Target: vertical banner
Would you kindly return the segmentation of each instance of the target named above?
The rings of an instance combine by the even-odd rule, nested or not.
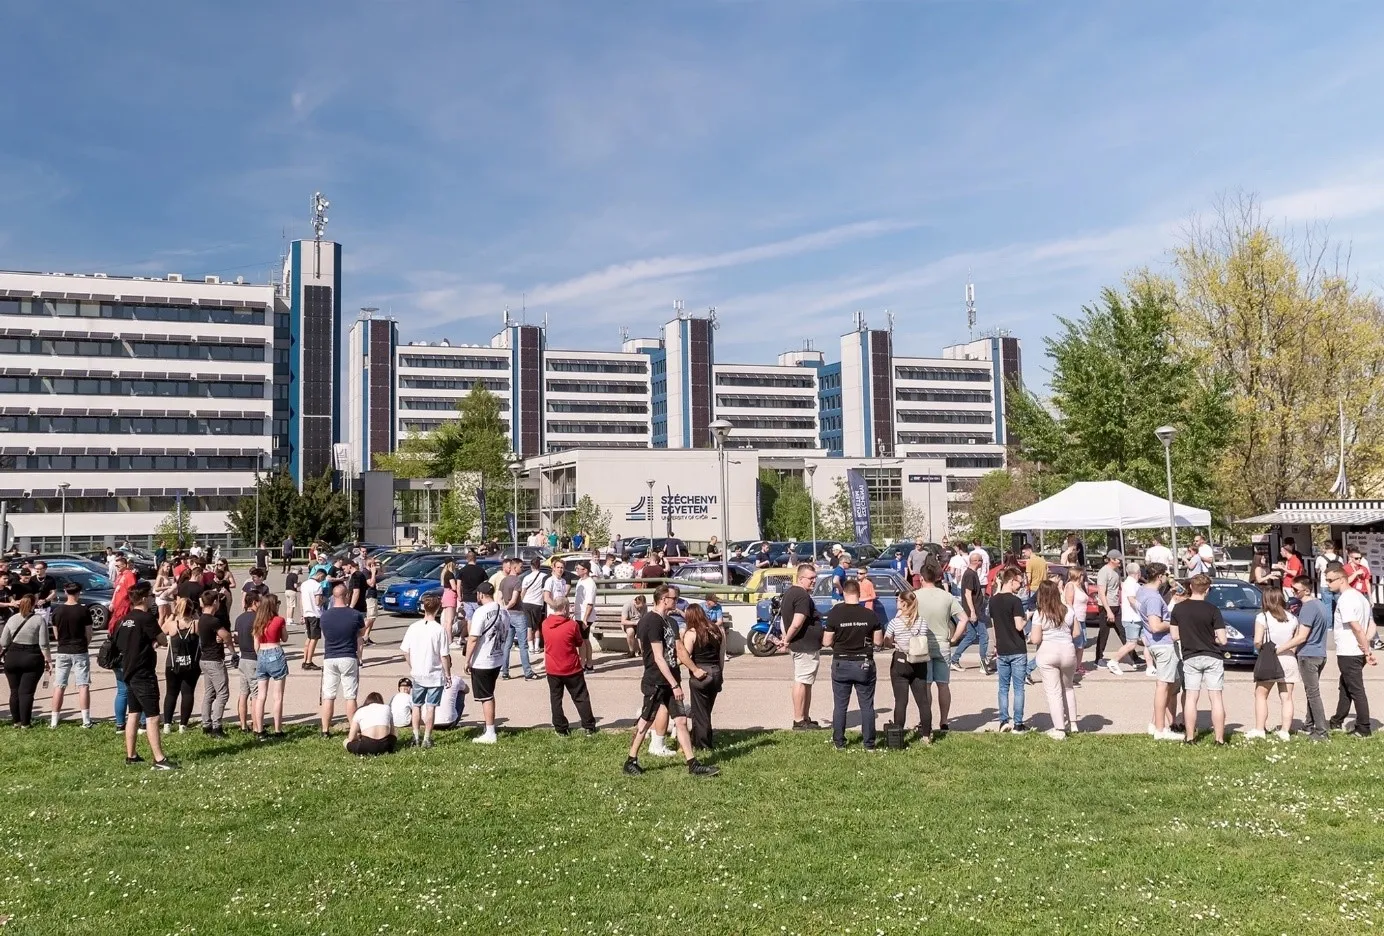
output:
[[[486,493],[483,488],[478,487],[475,492],[475,496],[478,504],[481,535],[481,540],[485,542],[487,530]]]
[[[869,498],[866,480],[861,469],[847,469],[847,481],[855,538],[858,543],[869,543],[871,538],[871,529],[869,509]]]
[[[505,511],[505,521],[508,534],[509,542],[513,544],[517,544],[517,517],[512,511]]]

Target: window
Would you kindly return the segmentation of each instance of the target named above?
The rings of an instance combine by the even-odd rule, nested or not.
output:
[[[899,431],[897,441],[901,444],[946,444],[955,445],[978,444],[993,444],[993,436],[987,433],[975,434],[939,432],[917,432]]]
[[[480,384],[490,391],[508,391],[510,387],[508,379],[488,378],[471,378],[465,377],[453,378],[400,376],[400,387],[410,389],[434,389],[469,390],[476,384]]]
[[[1004,456],[998,455],[945,455],[946,467],[951,468],[1004,468]],[[937,457],[933,454],[927,453],[917,457]]]
[[[547,370],[554,372],[644,374],[648,371],[646,362],[601,360],[547,359]]]
[[[817,449],[817,440],[812,437],[785,437],[781,438],[759,437],[742,437],[737,434],[731,436],[727,444],[728,449],[740,448],[753,449],[761,448],[770,449]]]
[[[806,409],[812,409],[817,407],[817,402],[813,397],[793,396],[750,396],[717,394],[716,401],[718,406],[745,408]]]
[[[977,425],[989,425],[992,421],[992,414],[988,411],[963,411],[959,410],[939,411],[898,410],[898,421],[905,423],[964,424]]]
[[[400,366],[410,368],[464,370],[508,370],[511,364],[507,358],[466,355],[415,355],[401,355]]]
[[[595,382],[583,382],[563,380],[547,380],[546,385],[548,392],[592,394],[622,394],[643,395],[648,392],[646,384],[640,383]]]
[[[570,422],[548,421],[547,426],[547,432],[569,434],[603,434],[626,435],[648,435],[649,428],[646,423],[592,422]]]
[[[7,456],[0,460],[0,471],[255,471],[259,460],[256,455],[239,455],[235,456],[186,454],[142,455],[81,455],[60,453],[56,454]]]
[[[927,389],[904,387],[897,387],[896,392],[896,399],[901,401],[970,403],[992,403],[992,394],[990,390],[972,390],[945,388],[931,388]]]
[[[988,382],[992,379],[988,368],[983,369],[937,366],[918,367],[918,366],[899,366],[895,367],[895,375],[897,380]]]
[[[716,384],[722,386],[800,388],[812,389],[816,387],[815,377],[811,372],[800,375],[740,373],[718,372],[715,379]]]
[[[813,430],[817,428],[816,421],[814,417],[780,416],[769,415],[755,416],[725,415],[724,417],[734,428],[780,429],[787,430]]]
[[[546,410],[550,413],[596,413],[645,415],[649,407],[645,402],[562,400],[548,400]]]

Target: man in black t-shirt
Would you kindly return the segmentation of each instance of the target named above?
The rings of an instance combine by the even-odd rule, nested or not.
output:
[[[984,583],[981,577],[982,557],[979,552],[972,552],[968,559],[968,565],[960,580],[961,591],[960,600],[968,622],[964,634],[953,650],[950,662],[951,669],[960,672],[962,668],[960,660],[965,651],[973,644],[979,644],[982,671],[988,675],[992,672],[988,659],[989,651]]]
[[[484,569],[477,564],[475,551],[471,550],[466,553],[467,562],[456,575],[460,585],[460,600],[463,606],[465,619],[468,622],[477,609],[476,587],[482,583],[488,581],[488,575]]]
[[[1224,674],[1224,648],[1227,642],[1226,626],[1220,609],[1206,600],[1212,580],[1206,573],[1198,573],[1189,580],[1189,597],[1173,605],[1169,617],[1172,639],[1180,645],[1186,694],[1184,704],[1185,742],[1194,742],[1196,735],[1196,713],[1199,709],[1202,690],[1208,694],[1217,744],[1225,743],[1225,712],[1223,700]]]
[[[77,687],[83,727],[88,728],[92,726],[90,711],[90,661],[89,650],[92,634],[92,622],[89,610],[80,603],[81,585],[70,581],[65,587],[65,602],[52,608],[51,622],[56,644],[53,654],[54,671],[51,713],[51,726],[56,728],[60,721],[65,690],[71,682]]]
[[[677,606],[678,588],[664,584],[655,590],[651,607],[640,620],[636,629],[643,653],[644,671],[641,683],[644,700],[628,756],[623,768],[626,775],[637,776],[643,773],[638,757],[646,735],[661,709],[666,709],[675,726],[677,739],[689,773],[695,776],[713,776],[720,773],[718,767],[699,763],[693,752],[682,688],[680,663],[693,667],[688,653],[678,635],[678,627],[670,616]]]
[[[789,650],[793,669],[792,701],[793,702],[793,730],[810,730],[821,728],[820,724],[810,718],[811,693],[819,670],[822,634],[818,611],[812,595],[817,576],[816,565],[810,561],[798,564],[794,585],[785,590],[780,602],[783,636],[778,645]]]
[[[229,699],[229,683],[225,649],[233,644],[233,637],[219,615],[219,592],[207,589],[200,597],[201,612],[197,626],[199,641],[199,664],[204,683],[201,718],[204,734],[225,739],[222,722]]]
[[[370,637],[378,612],[378,595],[377,582],[379,574],[379,563],[377,559],[372,558],[364,560],[363,572],[365,579],[365,619],[364,646],[373,646],[374,642]]]
[[[159,691],[156,670],[157,648],[167,643],[159,627],[157,616],[149,610],[152,600],[152,588],[149,582],[141,581],[132,586],[130,593],[131,609],[117,622],[111,637],[119,651],[120,667],[127,690],[127,715],[143,715],[147,728],[147,736],[154,758],[153,768],[157,770],[169,770],[175,767],[165,756],[161,745]],[[126,765],[143,763],[136,749],[141,717],[126,717],[125,722]]]
[[[249,610],[252,606],[252,594],[255,601],[269,594],[270,590],[265,581],[266,574],[264,568],[256,567],[249,571],[250,580],[244,583],[241,588],[242,592],[242,610]]]
[[[41,613],[47,614],[56,593],[57,584],[55,580],[47,574],[47,564],[41,561],[33,564],[33,576],[30,583],[30,593],[34,595],[36,609]]]
[[[258,693],[257,656],[253,636],[253,625],[262,596],[260,592],[247,590],[245,594],[245,610],[236,617],[233,624],[235,645],[239,653],[238,671],[239,675],[239,689],[237,703],[238,724],[241,731],[246,732],[251,730],[251,706]]]
[[[823,627],[822,646],[833,650],[832,683],[834,702],[832,726],[834,746],[839,750],[845,747],[845,724],[851,693],[854,687],[860,710],[863,741],[866,750],[875,750],[875,719],[874,700],[876,677],[873,652],[882,643],[882,631],[877,613],[860,603],[859,581],[855,578],[848,578],[842,583],[843,601],[830,609]]]
[[[1025,687],[1028,671],[1028,660],[1024,629],[1027,622],[1022,600],[1016,594],[1023,582],[1023,574],[1018,568],[1006,567],[999,572],[996,581],[996,593],[989,602],[989,616],[994,625],[997,656],[999,712],[1000,731],[1024,732]],[[1010,719],[1011,695],[1013,720],[1011,725]]]

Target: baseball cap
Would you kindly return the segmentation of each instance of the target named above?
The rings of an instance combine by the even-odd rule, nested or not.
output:
[[[1117,549],[1111,548],[1105,555],[1106,559],[1111,560],[1122,560],[1124,555]]]
[[[477,594],[483,594],[489,596],[494,596],[494,587],[488,582],[482,582],[476,586],[475,590]]]

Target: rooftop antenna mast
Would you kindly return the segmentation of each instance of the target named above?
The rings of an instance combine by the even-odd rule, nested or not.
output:
[[[866,330],[866,326],[863,311],[858,310],[852,314],[856,331],[862,331]]]
[[[320,277],[321,273],[321,243],[324,231],[329,219],[325,213],[331,204],[320,191],[313,194],[311,202],[312,211],[311,216],[311,222],[314,232],[314,244],[315,262],[314,275]]]
[[[968,283],[965,288],[965,299],[967,311],[968,335],[973,341],[976,322],[975,292],[973,283]]]
[[[629,340],[630,332],[628,326],[620,326],[619,332],[622,345]]]
[[[673,306],[677,320],[683,320],[685,317],[683,301],[679,299],[674,301]]]
[[[379,307],[361,307],[359,311],[358,320],[361,321],[366,321],[374,319],[374,314],[379,311]]]
[[[719,329],[719,320],[718,320],[716,307],[708,307],[708,318],[712,329]]]
[[[895,328],[895,315],[892,311],[886,310],[887,328],[892,338]]]
[[[510,310],[507,304],[503,309],[503,327],[508,328],[510,324]]]

